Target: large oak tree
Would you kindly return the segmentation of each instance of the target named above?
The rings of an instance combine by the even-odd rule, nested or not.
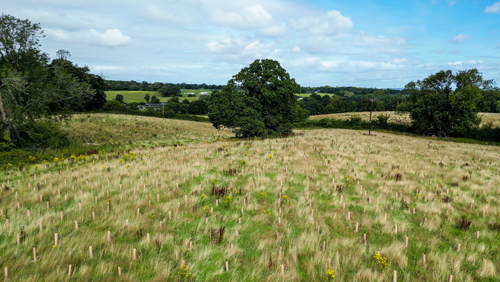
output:
[[[271,133],[290,134],[292,130],[292,123],[298,120],[295,94],[300,93],[300,87],[295,81],[277,61],[269,59],[255,60],[255,61],[235,75],[221,91],[214,91],[209,100],[209,119],[217,129],[224,127],[232,129],[237,136],[263,136]]]

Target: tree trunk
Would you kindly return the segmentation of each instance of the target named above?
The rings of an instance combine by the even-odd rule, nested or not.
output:
[[[7,119],[6,114],[3,103],[2,98],[2,94],[0,90],[0,110],[2,130],[2,139],[5,141],[9,142],[11,141],[10,134],[10,126]],[[1,78],[0,81],[0,89],[2,88],[3,84]]]

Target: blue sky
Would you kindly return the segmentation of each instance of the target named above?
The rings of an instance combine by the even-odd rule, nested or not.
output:
[[[96,1],[36,0],[0,0],[1,12],[40,23],[46,34],[41,48],[53,57],[58,49],[68,50],[72,55],[70,59],[77,64],[89,66],[94,73],[101,73],[109,79],[124,80],[224,84],[241,69],[257,59],[269,58],[277,60],[299,84],[306,86],[347,86],[400,88],[410,81],[424,78],[430,74],[446,69],[456,71],[476,67],[489,79],[493,79],[500,85],[500,1],[473,0],[375,1],[221,0],[147,0],[143,1],[117,0]]]

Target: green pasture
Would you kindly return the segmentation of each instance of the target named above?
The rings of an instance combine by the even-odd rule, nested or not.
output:
[[[154,95],[161,100],[160,101],[160,102],[164,102],[168,101],[171,97],[161,97],[159,93],[156,91],[106,91],[106,96],[107,100],[114,100],[116,96],[116,95],[120,94],[124,96],[124,102],[128,103],[135,102],[139,103],[142,102],[146,102],[143,97],[147,94],[149,94],[151,98]],[[186,99],[191,102],[192,101],[198,100],[198,99],[197,95],[196,97],[179,97],[179,98],[181,102],[185,99]],[[199,91],[199,92],[194,95],[196,95],[202,91]],[[184,93],[184,90],[182,90],[182,93]],[[204,91],[207,92],[209,91]]]

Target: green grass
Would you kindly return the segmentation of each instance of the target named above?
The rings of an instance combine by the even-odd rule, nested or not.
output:
[[[498,218],[500,207],[499,147],[447,142],[381,133],[368,137],[364,131],[344,130],[319,130],[297,131],[294,137],[262,140],[231,138],[227,131],[219,132],[208,124],[143,117],[99,114],[77,116],[65,125],[73,141],[114,142],[144,144],[148,147],[82,156],[62,156],[18,169],[0,170],[0,211],[0,230],[1,268],[9,268],[9,281],[68,280],[68,265],[72,265],[72,280],[180,281],[391,281],[394,269],[398,274],[398,281],[447,281],[448,275],[453,274],[454,281],[500,281],[500,222]],[[211,228],[218,229],[223,226],[226,230],[220,244],[210,241]],[[460,230],[458,222],[462,215],[473,220],[469,230]],[[387,267],[377,263],[373,256],[379,251],[388,261]],[[212,187],[227,187],[226,195],[211,195]],[[183,260],[191,277],[186,277],[180,269]],[[18,246],[16,237],[22,230],[25,235]],[[335,279],[326,276],[329,269],[335,270]],[[54,233],[59,235],[58,246],[54,247]],[[427,256],[427,265],[421,264],[424,252]],[[89,257],[89,246],[93,247],[94,258]],[[132,259],[132,250],[136,248],[137,260]],[[405,236],[409,236],[409,248],[405,247]],[[33,262],[33,247],[37,253],[37,261]],[[164,139],[169,146],[157,146]],[[367,234],[367,244],[363,243],[363,234]],[[118,278],[118,266],[122,271],[122,277]],[[443,201],[448,193],[451,202]],[[403,200],[411,206],[404,209]],[[480,231],[480,238],[476,240],[476,231]],[[107,241],[107,230],[112,236]],[[225,271],[226,260],[230,271]],[[457,253],[457,243],[462,245]]]
[[[310,97],[312,93],[303,93],[299,94],[296,94],[297,96],[302,97]],[[333,94],[327,93],[315,93],[318,95],[323,96],[327,95],[331,97],[332,98],[337,95]]]
[[[171,97],[161,97],[158,92],[154,91],[106,91],[106,100],[115,100],[116,95],[120,94],[124,96],[124,102],[128,103],[133,102],[138,102],[136,103],[145,102],[144,95],[149,94],[151,98],[154,95],[161,100],[159,102],[164,102],[168,101]],[[199,99],[198,94],[200,92],[210,92],[210,90],[181,90],[181,95],[186,97],[179,97],[180,101],[186,99],[191,102]],[[197,97],[187,97],[186,92],[194,92]]]

